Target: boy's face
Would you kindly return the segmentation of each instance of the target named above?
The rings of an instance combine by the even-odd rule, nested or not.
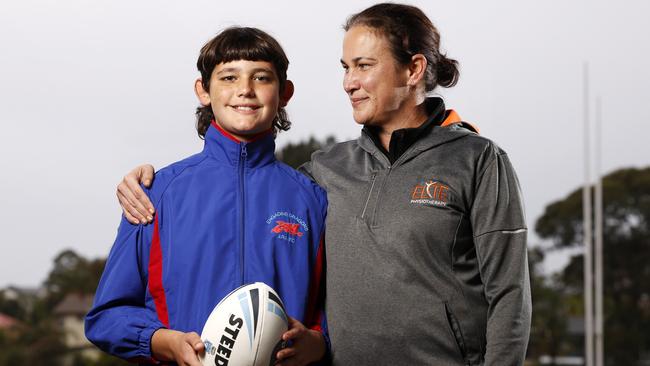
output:
[[[195,87],[197,95],[202,105],[211,105],[217,124],[226,131],[241,141],[249,141],[253,135],[270,129],[279,107],[286,105],[291,94],[280,96],[280,83],[272,63],[264,61],[237,60],[230,62],[218,64],[212,72],[209,93],[204,90],[201,81],[197,80]]]

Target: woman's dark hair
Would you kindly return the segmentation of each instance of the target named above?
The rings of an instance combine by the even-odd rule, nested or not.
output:
[[[202,47],[197,62],[197,67],[201,74],[203,90],[209,91],[212,72],[218,64],[239,60],[258,61],[264,61],[272,63],[280,83],[280,93],[282,94],[286,85],[289,61],[280,44],[271,36],[265,32],[256,28],[244,27],[230,27],[221,32]],[[199,136],[203,138],[213,119],[215,119],[211,106],[199,106],[196,111],[197,122],[196,127]],[[288,120],[288,115],[284,108],[279,108],[277,115],[273,121],[274,134],[280,130],[287,131],[292,123]]]
[[[425,78],[426,92],[432,91],[438,85],[445,88],[454,86],[457,82],[459,77],[458,62],[453,59],[447,58],[445,54],[440,52],[440,36],[436,28],[431,21],[419,8],[408,5],[388,3],[382,3],[370,7],[348,18],[343,28],[347,31],[354,26],[365,26],[376,30],[388,40],[394,58],[401,66],[409,63],[413,55],[420,54],[424,55],[428,63]]]

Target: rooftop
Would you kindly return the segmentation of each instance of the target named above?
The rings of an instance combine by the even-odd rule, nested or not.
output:
[[[55,308],[54,313],[58,315],[85,315],[91,309],[93,302],[93,295],[89,294],[67,294],[64,298]]]

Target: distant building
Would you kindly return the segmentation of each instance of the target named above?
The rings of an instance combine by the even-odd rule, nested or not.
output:
[[[11,300],[15,301],[19,303],[21,308],[25,310],[25,312],[30,313],[32,312],[34,305],[37,300],[45,297],[47,292],[45,288],[41,287],[32,288],[12,286],[8,286],[0,291],[0,295],[7,300]]]
[[[46,289],[42,287],[27,287],[9,286],[2,290],[2,291],[6,299],[17,299],[23,296],[31,297],[42,298],[46,295]]]
[[[93,295],[89,294],[67,294],[64,298],[56,307],[54,311],[64,336],[64,343],[66,348],[70,350],[70,360],[76,354],[81,354],[84,358],[98,359],[100,352],[93,344],[89,342],[85,336],[84,327],[84,317],[91,308],[93,303]]]
[[[2,313],[0,313],[0,331],[4,332],[8,334],[11,334],[18,330],[21,326],[22,328],[22,323],[18,320],[12,317]]]
[[[6,314],[0,313],[0,332],[9,339],[16,339],[19,335],[24,326],[25,325],[18,320]]]

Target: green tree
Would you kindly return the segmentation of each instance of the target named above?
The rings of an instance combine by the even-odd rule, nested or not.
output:
[[[567,344],[568,335],[567,328],[568,309],[565,303],[566,294],[561,282],[548,278],[543,274],[541,266],[545,256],[544,252],[541,248],[537,247],[529,251],[529,263],[531,270],[531,292],[533,308],[530,341],[528,349],[528,358],[537,359],[544,354],[553,358],[552,359],[569,351]],[[549,366],[556,366],[552,362]]]
[[[622,169],[605,176],[603,180],[604,213],[603,228],[604,247],[603,252],[604,264],[604,306],[605,356],[607,365],[638,365],[642,357],[650,351],[650,268],[650,167],[642,169]],[[580,247],[583,239],[582,224],[582,192],[579,188],[563,200],[550,204],[536,224],[536,231],[542,238],[550,240],[555,248]],[[575,255],[558,279],[565,287],[582,299],[583,283],[583,255]]]
[[[0,313],[10,316],[21,321],[25,321],[27,314],[27,309],[22,305],[18,299],[10,299],[5,296],[4,292],[0,291]]]
[[[314,151],[328,147],[337,142],[333,136],[329,136],[322,141],[316,140],[313,136],[308,140],[294,144],[290,143],[277,152],[278,159],[279,159],[293,168],[297,168],[304,163],[311,159],[311,155]]]
[[[72,250],[68,249],[61,252],[54,260],[54,266],[44,284],[47,291],[47,296],[45,304],[49,310],[53,309],[68,293],[94,294],[105,265],[105,259],[99,259],[89,260],[79,255]]]
[[[13,334],[5,334],[0,337],[0,366],[27,365],[49,365],[56,366],[61,364],[61,356],[65,353],[65,348],[62,342],[63,337],[60,331],[52,321],[44,320],[38,323],[26,325],[22,327]]]
[[[63,343],[62,327],[52,312],[58,303],[69,293],[94,294],[106,260],[100,259],[89,260],[70,250],[63,250],[54,260],[54,266],[43,285],[47,294],[42,298],[35,296],[28,301],[11,301],[0,295],[0,309],[9,310],[13,313],[23,316],[19,318],[23,323],[20,327],[4,334],[0,334],[0,366],[7,365],[58,365],[62,363],[62,356],[71,351]],[[97,362],[103,362],[102,365],[117,365],[116,360],[102,358]],[[23,305],[30,302],[29,308]]]

